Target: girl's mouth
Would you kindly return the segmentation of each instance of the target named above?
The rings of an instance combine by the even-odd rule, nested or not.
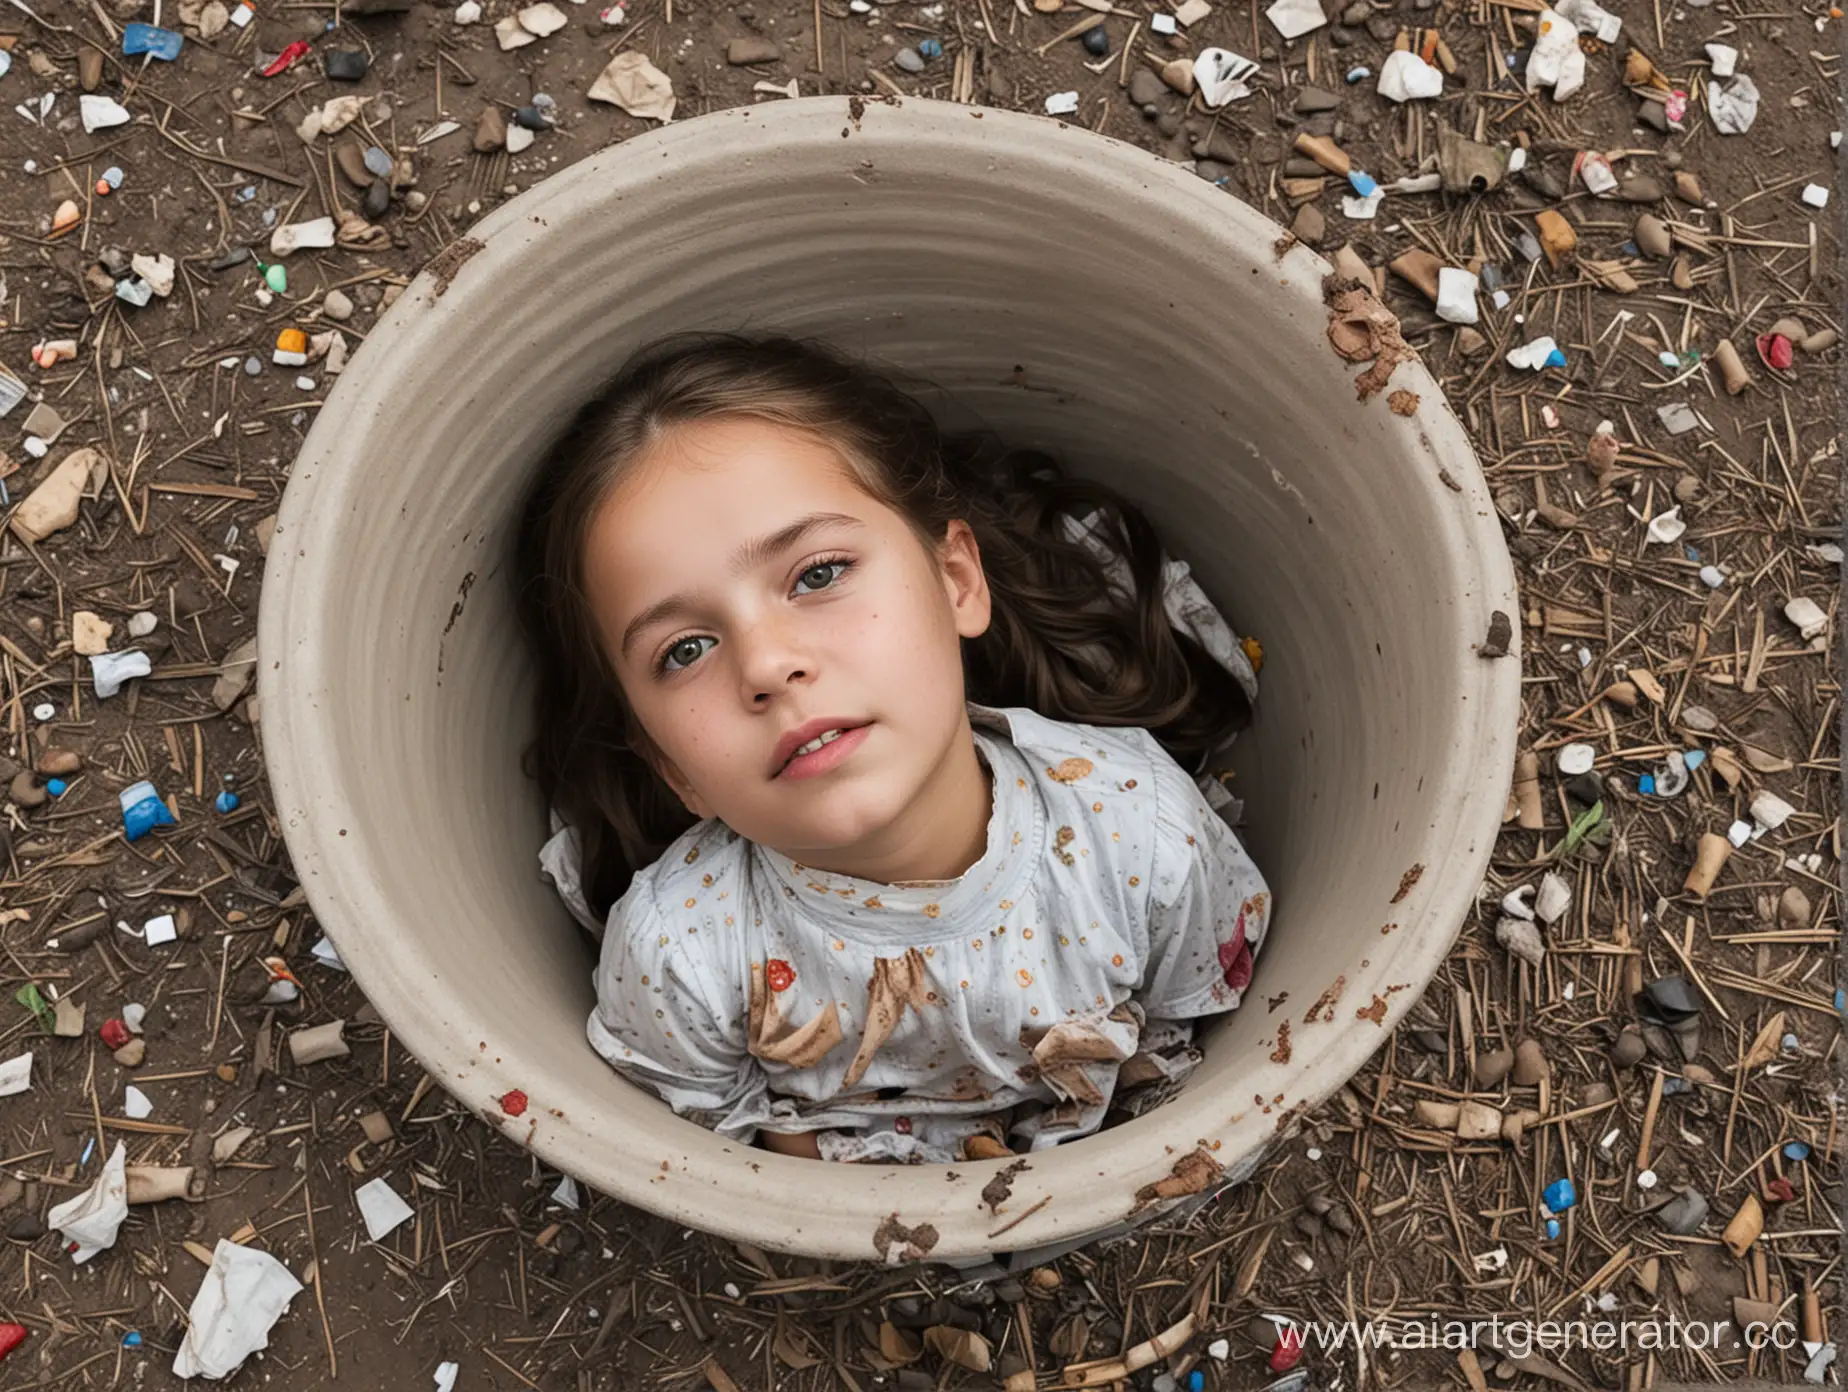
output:
[[[864,741],[870,725],[829,729],[798,748],[778,774],[779,778],[799,779],[813,777],[828,772],[846,760]]]

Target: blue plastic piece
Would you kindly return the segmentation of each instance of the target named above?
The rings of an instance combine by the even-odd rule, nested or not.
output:
[[[129,1331],[123,1335],[122,1344],[124,1348],[139,1348],[142,1344],[142,1335],[137,1331]]]
[[[1548,1185],[1542,1196],[1550,1211],[1557,1214],[1576,1206],[1578,1199],[1575,1187],[1569,1178],[1562,1178]]]
[[[1358,83],[1372,75],[1370,67],[1358,66],[1349,70],[1346,75],[1346,82],[1351,85]]]
[[[1654,776],[1649,774],[1639,775],[1638,782],[1638,790],[1641,795],[1655,795],[1656,787]]]
[[[1205,1383],[1204,1374],[1200,1369],[1194,1369],[1189,1374],[1188,1384],[1189,1392],[1203,1392]]]
[[[46,784],[47,791],[54,797],[60,797],[67,791],[68,785],[62,778],[50,778]]]
[[[1556,1219],[1549,1218],[1546,1222],[1545,1227],[1546,1234],[1549,1239],[1556,1239],[1560,1236],[1561,1226]]]
[[[1810,1147],[1805,1143],[1799,1140],[1794,1140],[1784,1144],[1783,1151],[1785,1158],[1794,1162],[1800,1162],[1807,1159],[1810,1153]]]
[[[1837,988],[1834,994],[1834,1005],[1838,1015],[1848,1015],[1848,990]]]
[[[219,792],[214,802],[215,809],[221,814],[228,814],[236,810],[241,801],[237,795],[229,790]]]
[[[1563,368],[1567,366],[1567,359],[1562,350],[1555,347],[1546,360],[1544,366]]]
[[[917,48],[920,55],[928,60],[942,57],[943,51],[941,42],[934,38],[925,38],[918,43]]]
[[[1368,197],[1374,194],[1378,188],[1377,182],[1367,173],[1356,169],[1350,171],[1347,177],[1356,195],[1362,198]]]
[[[127,839],[132,842],[141,838],[157,827],[175,825],[175,820],[158,794],[152,782],[144,780],[122,791],[119,800]]]
[[[142,54],[170,62],[178,58],[183,42],[183,36],[178,32],[141,23],[130,23],[125,26],[122,42],[122,53],[130,56]]]
[[[95,1144],[95,1138],[92,1136],[87,1139],[83,1152],[80,1157],[80,1166],[87,1164],[94,1150]]]

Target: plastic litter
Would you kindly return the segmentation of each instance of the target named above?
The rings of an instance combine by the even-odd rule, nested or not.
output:
[[[1734,76],[1739,55],[1737,50],[1725,44],[1708,42],[1704,46],[1710,61],[1712,77],[1723,80]]]
[[[1286,40],[1292,40],[1324,26],[1328,23],[1319,0],[1275,0],[1265,11],[1267,17]]]
[[[1535,917],[1533,908],[1526,902],[1528,896],[1534,893],[1534,885],[1521,885],[1511,890],[1502,898],[1500,907],[1503,914],[1530,921]]]
[[[213,1380],[229,1377],[252,1353],[267,1347],[270,1331],[303,1286],[280,1260],[259,1248],[218,1239],[209,1270],[190,1307],[188,1329],[171,1365],[174,1375],[183,1378],[202,1376]]]
[[[1829,191],[1826,187],[1812,183],[1805,186],[1801,196],[1802,200],[1806,205],[1819,209],[1826,207],[1829,200]]]
[[[133,649],[120,652],[96,654],[90,657],[94,691],[98,698],[106,699],[117,694],[127,680],[149,675],[152,670],[152,662],[146,653]]]
[[[1687,1236],[1697,1232],[1708,1216],[1709,1204],[1704,1195],[1692,1188],[1682,1188],[1675,1197],[1654,1212],[1657,1220],[1670,1234]]]
[[[310,949],[312,955],[318,963],[331,969],[345,971],[346,967],[333,943],[323,936]]]
[[[1479,310],[1477,302],[1478,276],[1466,270],[1447,266],[1440,269],[1436,310],[1439,317],[1451,323],[1471,325],[1479,322]]]
[[[1761,790],[1753,798],[1749,808],[1750,815],[1757,828],[1753,832],[1754,839],[1782,826],[1797,811],[1794,807],[1768,790]]]
[[[0,1322],[0,1361],[26,1341],[30,1332],[25,1326],[10,1322]],[[4,74],[5,69],[0,66],[0,75]]]
[[[1551,336],[1541,336],[1510,351],[1506,356],[1506,361],[1513,367],[1540,371],[1547,367],[1565,367],[1567,363],[1565,356]]]
[[[47,1216],[47,1225],[61,1232],[75,1264],[81,1265],[113,1245],[128,1211],[124,1145],[119,1140],[101,1174],[92,1186],[81,1194],[51,1209]]]
[[[1377,191],[1379,187],[1378,183],[1368,174],[1363,171],[1356,169],[1349,171],[1347,176],[1349,183],[1356,195],[1365,198]]]
[[[1590,771],[1595,762],[1596,752],[1593,746],[1582,743],[1573,743],[1561,747],[1555,757],[1555,765],[1558,772],[1565,777],[1575,777]]]
[[[382,1177],[373,1179],[355,1191],[355,1199],[359,1206],[370,1240],[376,1243],[414,1216],[414,1211]]]
[[[303,222],[279,226],[272,231],[269,249],[274,256],[286,256],[297,250],[332,248],[336,243],[336,226],[333,218],[325,216]]]
[[[1664,429],[1671,435],[1680,435],[1699,427],[1701,422],[1700,418],[1690,405],[1684,402],[1679,402],[1657,408],[1658,418]]]
[[[1560,1235],[1562,1229],[1557,1219],[1549,1218],[1545,1224],[1546,1237],[1550,1240],[1556,1240]]]
[[[1549,1184],[1543,1193],[1543,1199],[1550,1211],[1556,1214],[1566,1211],[1577,1205],[1578,1195],[1570,1178],[1561,1178]]]
[[[83,94],[80,98],[80,113],[83,126],[87,133],[124,124],[133,119],[127,109],[110,97],[96,94]]]
[[[238,795],[228,790],[219,792],[214,800],[214,809],[222,815],[226,815],[236,810],[242,801]]]
[[[1618,189],[1618,181],[1607,158],[1601,154],[1593,152],[1581,152],[1575,160],[1575,172],[1594,196],[1602,196]]]
[[[1793,1140],[1783,1145],[1782,1152],[1785,1158],[1793,1162],[1801,1162],[1807,1159],[1810,1153],[1810,1148],[1805,1142],[1798,1140]]]
[[[1048,115],[1062,115],[1076,112],[1079,99],[1076,90],[1051,94],[1045,99],[1044,108]]]
[[[1564,102],[1583,85],[1586,73],[1586,59],[1577,42],[1578,30],[1573,22],[1553,9],[1543,9],[1538,17],[1535,42],[1526,63],[1526,90],[1532,92],[1543,86],[1552,87],[1555,102]]]
[[[581,1207],[579,1193],[575,1180],[568,1176],[563,1176],[551,1192],[552,1200],[564,1207],[575,1211]]]
[[[145,54],[153,58],[171,62],[178,58],[183,44],[183,36],[177,32],[142,23],[127,23],[124,28],[122,39],[122,52],[128,56]]]
[[[1647,537],[1650,542],[1661,544],[1669,544],[1678,540],[1687,531],[1687,523],[1680,516],[1680,508],[1678,504],[1659,514],[1647,524]]]
[[[1246,81],[1260,69],[1256,62],[1224,48],[1207,48],[1194,60],[1193,73],[1201,101],[1211,109],[1248,98],[1252,93]]]
[[[1375,218],[1385,195],[1385,190],[1376,187],[1374,192],[1366,196],[1344,196],[1342,200],[1342,210],[1345,217],[1353,221],[1369,221]]]
[[[1443,72],[1410,50],[1394,50],[1382,64],[1377,85],[1380,95],[1396,103],[1403,103],[1409,100],[1437,98],[1443,92]]]
[[[153,1103],[139,1088],[131,1084],[126,1086],[124,1092],[124,1112],[127,1117],[137,1120],[144,1119],[153,1113]]]
[[[1556,7],[1558,15],[1570,21],[1582,32],[1593,34],[1601,43],[1614,44],[1621,34],[1622,19],[1604,9],[1593,0],[1560,0]]]
[[[671,78],[654,66],[645,54],[633,50],[617,53],[586,92],[588,98],[613,104],[633,116],[643,119],[672,120],[677,102]]]
[[[312,50],[310,45],[304,41],[298,40],[290,43],[266,66],[261,69],[261,75],[266,78],[270,78],[281,75],[310,54]]]
[[[459,1364],[452,1361],[444,1361],[439,1364],[434,1374],[435,1392],[453,1392],[459,1373]]]
[[[1557,922],[1571,906],[1573,893],[1563,877],[1549,871],[1544,875],[1535,900],[1534,913],[1538,920],[1549,926]]]
[[[1798,628],[1801,637],[1806,640],[1819,636],[1827,629],[1828,623],[1827,615],[1815,601],[1805,596],[1798,596],[1788,601],[1784,607],[1785,617]]]
[[[1709,115],[1714,125],[1722,134],[1740,135],[1748,133],[1756,119],[1759,103],[1759,92],[1750,76],[1739,74],[1727,83],[1710,85],[1707,90]]]
[[[112,1017],[99,1028],[99,1036],[106,1047],[113,1051],[122,1047],[128,1042],[131,1034],[125,1021],[121,1019]]]
[[[143,780],[122,791],[119,798],[127,840],[138,840],[157,827],[176,825],[176,820],[161,799],[152,782]]]
[[[33,1052],[27,1051],[0,1064],[0,1098],[25,1092],[30,1088]]]

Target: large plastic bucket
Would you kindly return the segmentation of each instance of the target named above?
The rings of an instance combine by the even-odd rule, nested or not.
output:
[[[1419,398],[1409,416],[1358,395],[1327,334],[1323,260],[1232,197],[1140,150],[1048,119],[941,103],[818,98],[715,113],[609,147],[504,204],[426,269],[370,334],[329,396],[293,470],[267,565],[260,634],[263,741],[288,845],[314,911],[393,1032],[447,1090],[548,1163],[609,1194],[692,1226],[778,1250],[839,1258],[975,1260],[1084,1241],[1171,1209],[1181,1191],[1248,1175],[1267,1147],[1357,1070],[1435,973],[1476,893],[1506,801],[1517,726],[1518,659],[1478,656],[1495,610],[1517,617],[1512,569],[1472,448],[1422,365],[1402,364],[1391,383]],[[585,1042],[593,951],[535,870],[545,814],[516,757],[529,729],[528,680],[507,586],[511,522],[522,488],[569,413],[641,342],[686,327],[811,333],[932,379],[1016,444],[1040,446],[1137,498],[1238,629],[1265,645],[1260,715],[1234,751],[1248,844],[1275,891],[1276,917],[1245,1005],[1208,1036],[1207,1061],[1178,1099],[1129,1125],[1028,1158],[997,1205],[982,1196],[1003,1165],[833,1167],[725,1143],[619,1079]],[[495,1102],[513,1088],[531,1099],[516,1119]]]

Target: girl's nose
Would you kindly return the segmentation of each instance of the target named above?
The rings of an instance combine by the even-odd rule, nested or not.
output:
[[[747,633],[742,641],[741,676],[744,696],[748,703],[761,706],[781,691],[811,681],[815,674],[815,660],[787,626],[761,621]]]

